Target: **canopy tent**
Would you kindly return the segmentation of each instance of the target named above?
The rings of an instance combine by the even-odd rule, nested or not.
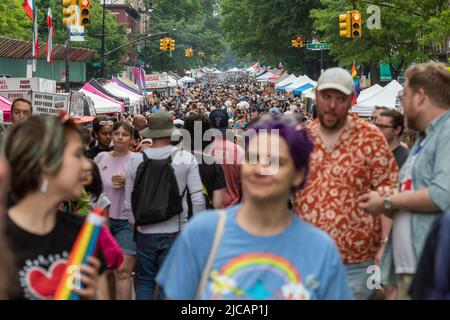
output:
[[[11,116],[11,108],[12,102],[5,98],[1,96],[0,97],[0,122],[10,122],[12,121]]]
[[[305,91],[314,87],[314,85],[310,83],[305,83],[305,84],[299,87],[294,90],[293,89],[293,94],[296,95],[300,95]]]
[[[178,84],[181,85],[192,83],[195,83],[196,81],[196,80],[190,77],[184,76],[186,77],[184,77],[179,80],[178,79]]]
[[[262,75],[256,78],[257,81],[260,82],[265,82],[269,81],[269,79],[273,76],[275,75],[271,72],[267,72]]]
[[[310,88],[302,92],[301,97],[304,98],[315,100],[315,87],[311,87],[313,88]]]
[[[282,70],[281,70],[276,73],[271,77],[270,76],[269,80],[273,81],[271,80],[276,80],[283,74],[284,70],[283,68]]]
[[[383,87],[377,84],[376,84],[372,86],[360,92],[360,93],[357,99],[358,102],[363,101],[371,97],[379,92],[383,89]]]
[[[364,99],[365,100],[358,101],[358,106],[377,106],[375,105],[385,106],[391,108],[395,108],[397,96],[399,91],[403,90],[403,87],[395,80],[393,80],[377,93]]]
[[[260,67],[259,61],[247,69],[245,71],[251,75],[256,75],[261,73],[262,72],[260,71],[264,69]]]
[[[283,88],[279,88],[279,91],[285,91],[289,92],[301,87],[307,83],[309,83],[313,85],[314,87],[318,83],[310,79],[307,75],[304,75],[299,77],[298,78],[295,82],[290,85],[286,86]]]
[[[119,104],[121,107],[121,112],[125,112],[125,104],[121,101],[116,100],[112,98],[107,95],[103,94],[102,92],[98,90],[88,83],[82,87],[82,89],[90,92],[104,99],[106,99],[116,104]]]
[[[119,95],[115,95],[104,88],[96,79],[92,78],[88,83],[89,84],[94,88],[104,94],[108,96],[117,101],[122,102],[124,103],[125,107],[129,107],[131,104],[130,98],[128,97],[124,97]]]
[[[123,110],[122,109],[121,105],[110,100],[104,98],[89,91],[84,89],[80,89],[79,92],[81,92],[90,98],[91,98],[93,103],[94,103],[94,107],[97,114],[115,113],[119,113]]]
[[[119,77],[118,80],[119,80],[128,86],[132,89],[136,91],[140,94],[141,94],[141,91],[139,87],[132,81],[128,78],[124,76],[125,77]]]
[[[177,87],[177,83],[176,79],[175,79],[170,76],[168,76],[168,81],[169,79],[168,86],[170,88],[175,88]]]
[[[258,78],[262,76],[267,73],[268,73],[268,70],[266,69],[262,69],[260,70],[254,74],[255,78]]]
[[[384,106],[392,109],[396,109],[396,102],[399,92],[404,88],[395,80],[394,80],[388,84],[381,90],[375,94],[361,101],[358,101],[358,103],[352,107],[352,111],[356,113],[362,117],[370,117],[376,105],[377,106]]]
[[[133,84],[132,83],[130,84],[124,82],[118,78],[113,77],[112,80],[114,82],[123,88],[134,93],[138,95],[141,95],[141,93],[139,89]]]
[[[226,72],[230,73],[239,72],[241,71],[237,68],[235,67],[231,69],[230,69],[227,71]]]
[[[130,100],[130,105],[133,106],[137,106],[143,103],[143,97],[134,93],[134,92],[128,90],[122,87],[116,83],[114,82],[110,82],[104,85],[103,84],[103,88],[109,92],[110,92],[116,96],[120,97],[127,98]]]
[[[297,80],[297,77],[293,74],[291,74],[285,79],[275,85],[276,88],[281,88],[279,87],[287,86],[291,84]]]

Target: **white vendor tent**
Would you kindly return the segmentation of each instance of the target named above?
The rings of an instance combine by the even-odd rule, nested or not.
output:
[[[118,97],[127,98],[131,99],[130,100],[130,106],[139,106],[142,102],[143,104],[143,97],[123,88],[118,85],[114,82],[110,82],[102,87],[112,94]]]
[[[270,78],[275,75],[274,74],[270,72],[267,72],[262,75],[256,78],[257,81],[260,82],[265,82],[269,81],[269,77]]]
[[[297,80],[297,77],[293,74],[291,74],[285,79],[279,82],[275,85],[275,88],[279,88],[280,87],[289,85],[293,83]]]
[[[358,103],[367,99],[371,97],[376,94],[382,90],[383,90],[383,87],[377,84],[376,84],[372,86],[360,92],[360,93],[357,100],[358,102]]]
[[[94,104],[95,112],[98,114],[114,113],[118,113],[122,112],[122,110],[121,105],[113,102],[112,101],[99,96],[94,93],[88,91],[80,88],[79,92],[81,92],[90,98],[91,98]]]
[[[194,83],[197,81],[194,79],[186,76],[184,77],[179,80],[178,79],[178,84],[181,85],[187,84],[190,83]]]
[[[395,79],[381,90],[375,94],[361,101],[358,100],[358,104],[352,107],[352,112],[356,113],[362,117],[370,117],[373,110],[376,106],[384,106],[392,109],[396,109],[396,102],[398,94],[403,88]]]
[[[298,77],[298,78],[295,82],[290,85],[284,87],[285,91],[292,91],[308,83],[312,84],[313,86],[317,85],[317,82],[311,79],[306,75],[305,75]]]

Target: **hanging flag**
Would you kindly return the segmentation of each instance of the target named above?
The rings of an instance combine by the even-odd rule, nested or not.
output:
[[[352,67],[352,77],[354,84],[355,90],[355,94],[354,94],[352,103],[353,105],[357,104],[357,97],[359,96],[360,92],[360,87],[359,80],[356,69],[355,62],[354,60]]]
[[[25,0],[23,4],[23,7],[29,19],[33,21],[33,39],[32,52],[32,56],[36,58],[39,58],[40,54],[39,49],[38,28],[37,19],[37,9],[36,4],[34,0]]]
[[[147,90],[145,77],[146,77],[145,71],[143,67],[141,65],[140,69],[142,85],[142,94],[144,98],[144,103],[146,107],[147,105]]]
[[[52,42],[54,34],[54,30],[52,22],[52,12],[50,7],[48,8],[47,19],[47,24],[49,32],[48,36],[47,47],[47,62],[50,62],[48,63],[53,64],[53,59],[52,50],[53,42]]]
[[[34,13],[33,14],[34,6],[34,0],[25,0],[23,4],[23,7],[26,13],[29,18],[29,19],[33,21]]]

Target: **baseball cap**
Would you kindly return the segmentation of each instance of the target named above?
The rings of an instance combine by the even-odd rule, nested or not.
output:
[[[337,67],[328,69],[319,77],[316,90],[321,91],[327,89],[334,89],[339,91],[347,95],[353,94],[351,93],[355,91],[353,80],[349,72],[342,68]]]

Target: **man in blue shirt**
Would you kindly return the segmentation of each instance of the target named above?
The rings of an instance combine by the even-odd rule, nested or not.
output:
[[[417,64],[407,70],[403,101],[404,114],[409,128],[419,132],[420,136],[411,150],[409,156],[401,170],[399,178],[399,192],[392,190],[380,190],[363,195],[357,200],[361,207],[373,213],[383,212],[393,218],[393,228],[387,244],[381,266],[382,272],[382,283],[387,284],[394,284],[397,288],[397,299],[408,299],[408,291],[425,244],[426,238],[435,220],[444,212],[450,210],[450,73],[444,64],[431,62],[426,64]]]

